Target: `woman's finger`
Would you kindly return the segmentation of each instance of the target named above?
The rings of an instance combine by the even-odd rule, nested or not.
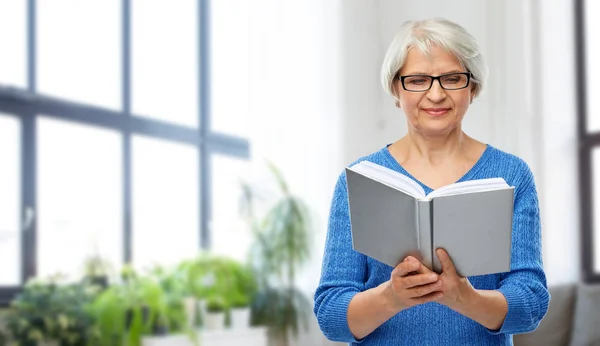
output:
[[[434,273],[433,274],[427,273],[429,274],[420,274],[408,276],[402,278],[402,286],[405,288],[411,288],[415,287],[429,284],[438,281],[438,275]]]
[[[409,259],[402,262],[397,265],[393,272],[393,276],[398,276],[403,277],[407,275],[412,272],[416,271],[420,269],[420,262],[419,262],[415,259]]]
[[[408,293],[410,298],[416,298],[425,296],[437,291],[438,291],[442,288],[441,281],[436,281],[436,282],[411,288],[407,290],[407,294]]]

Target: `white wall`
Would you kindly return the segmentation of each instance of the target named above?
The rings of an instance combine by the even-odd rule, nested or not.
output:
[[[299,283],[310,295],[317,286],[325,237],[326,222],[334,184],[343,166],[340,153],[342,146],[342,122],[339,68],[341,50],[339,46],[339,5],[335,2],[323,2],[318,0],[287,2],[272,0],[253,1],[250,33],[251,39],[251,84],[252,154],[252,159],[259,166],[264,166],[264,159],[270,160],[279,166],[294,192],[298,194],[311,206],[315,219],[312,249],[313,257]]]
[[[252,152],[252,159],[259,168],[264,166],[264,158],[278,165],[293,191],[305,200],[312,210],[314,218],[314,233],[311,239],[312,258],[298,278],[299,286],[311,300],[319,280],[330,203],[335,182],[344,165],[342,157],[344,125],[342,93],[343,89],[340,62],[344,60],[340,42],[340,2],[315,0],[285,2],[277,0],[253,1],[250,30],[251,43],[250,76],[251,103],[250,107]],[[301,334],[298,345],[331,345],[322,335],[315,319],[310,318],[310,332]]]
[[[539,1],[540,27],[540,78],[538,82],[540,97],[535,107],[541,115],[539,123],[542,129],[540,164],[542,173],[542,184],[541,193],[544,232],[545,264],[550,285],[580,280],[579,222],[578,213],[579,207],[577,167],[577,149],[575,83],[575,54],[573,0],[557,0],[555,1]]]
[[[341,2],[340,11],[340,24],[341,58],[338,62],[341,69],[341,103],[343,118],[342,126],[343,130],[342,139],[342,162],[346,165],[360,157],[380,148],[382,144],[381,131],[384,125],[382,114],[382,95],[379,85],[379,70],[380,62],[383,56],[379,34],[381,22],[378,17],[379,7],[379,1],[369,1],[352,0]]]

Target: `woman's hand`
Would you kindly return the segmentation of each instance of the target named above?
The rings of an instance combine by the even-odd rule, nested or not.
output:
[[[438,302],[456,311],[460,311],[468,304],[470,299],[474,296],[475,290],[467,278],[458,275],[451,259],[446,251],[441,248],[437,248],[436,254],[442,265],[442,273],[440,276],[440,280],[442,284],[440,290],[443,294],[443,296]]]
[[[445,250],[438,248],[436,254],[440,261],[442,266],[442,273],[439,278],[442,283],[441,290],[444,296],[438,302],[471,319],[479,323],[483,326],[491,330],[498,330],[502,327],[505,318],[508,312],[508,304],[506,299],[501,292],[494,290],[476,290],[466,278],[458,275],[451,259]]]
[[[416,305],[439,300],[443,295],[439,292],[442,288],[442,284],[439,280],[439,276],[423,265],[419,260],[412,256],[408,256],[404,261],[398,264],[392,272],[385,291],[388,297],[398,312],[405,309]]]

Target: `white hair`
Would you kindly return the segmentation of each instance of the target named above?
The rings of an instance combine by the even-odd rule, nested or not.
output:
[[[474,38],[460,25],[444,19],[431,19],[420,21],[408,21],[404,23],[394,37],[385,55],[381,71],[381,80],[383,88],[396,100],[398,100],[394,85],[400,70],[404,64],[409,50],[414,47],[418,49],[424,54],[428,54],[430,47],[435,45],[445,49],[456,56],[461,65],[469,71],[472,75],[474,98],[482,93],[488,77],[488,66]]]

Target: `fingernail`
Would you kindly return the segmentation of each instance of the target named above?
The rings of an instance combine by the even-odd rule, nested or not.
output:
[[[437,279],[437,275],[433,274],[431,275],[430,275],[429,279],[432,280],[436,280]]]

